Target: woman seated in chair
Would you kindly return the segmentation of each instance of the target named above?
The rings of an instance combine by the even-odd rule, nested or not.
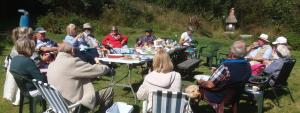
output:
[[[18,74],[23,76],[28,79],[36,79],[40,81],[46,82],[46,78],[45,77],[40,71],[37,67],[32,59],[30,59],[35,50],[35,45],[34,41],[29,39],[30,38],[21,38],[23,39],[19,39],[15,42],[15,46],[17,53],[18,51],[18,55],[12,58],[10,70],[10,72]],[[34,84],[29,85],[26,87],[30,90],[32,90],[36,89],[33,85]],[[36,95],[32,93],[31,96]]]
[[[224,99],[226,100],[227,91],[223,89],[229,88],[227,87],[232,86],[237,86],[237,84],[242,84],[248,81],[249,78],[251,74],[251,70],[250,65],[248,61],[244,60],[244,55],[246,54],[246,50],[245,43],[241,41],[237,41],[232,45],[231,50],[230,57],[223,62],[222,63],[220,67],[214,71],[213,75],[210,77],[208,81],[200,80],[196,81],[200,88],[200,91],[206,100],[210,103],[221,104]],[[218,113],[222,113],[224,112],[220,112],[220,108],[213,107]],[[234,90],[243,90],[238,88],[234,88]],[[221,111],[223,110],[222,108]]]
[[[286,44],[287,44],[287,42],[286,38],[282,37],[278,37],[275,42],[272,43],[275,45],[276,45],[273,51],[274,51],[273,58],[274,58],[271,62],[266,68],[264,71],[266,73],[272,76],[270,80],[270,85],[273,85],[274,83],[274,81],[278,76],[282,68],[284,63],[291,60],[290,53],[290,52]]]
[[[173,71],[173,64],[168,54],[168,53],[165,52],[163,48],[159,48],[157,52],[154,57],[153,64],[153,71],[146,75],[142,84],[139,88],[137,92],[137,98],[141,100],[147,100],[148,97],[148,96],[151,92],[152,91],[160,90],[165,91],[173,91],[180,92],[181,86],[181,75],[177,72]],[[153,99],[148,99],[149,100],[151,101]],[[152,108],[150,107],[148,106],[148,108]]]

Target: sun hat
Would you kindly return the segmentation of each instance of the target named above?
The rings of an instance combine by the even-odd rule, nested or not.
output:
[[[86,23],[84,24],[83,25],[83,29],[91,29],[92,28],[90,24],[91,23]]]
[[[46,32],[43,27],[37,27],[35,30],[35,32],[40,33],[45,33]]]
[[[268,39],[268,35],[266,34],[261,34],[259,37],[259,39],[266,41],[266,42],[270,42]]]
[[[279,37],[273,42],[271,43],[275,45],[276,44],[286,44],[287,43],[287,39],[285,37],[281,36]]]

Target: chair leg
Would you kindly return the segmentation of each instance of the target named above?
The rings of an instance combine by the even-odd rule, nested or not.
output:
[[[19,109],[19,113],[23,113],[23,109],[24,101],[24,97],[23,93],[25,93],[21,91],[20,94],[20,102]]]
[[[224,113],[224,102],[222,102],[222,103],[218,105],[218,108],[217,111],[218,109],[217,113]]]
[[[29,105],[30,113],[36,113],[36,99],[33,97],[29,97]]]
[[[286,88],[288,92],[293,103],[295,102],[293,97],[288,87],[283,87]]]
[[[232,105],[232,113],[238,113],[238,102],[234,102]]]
[[[277,105],[280,106],[279,100],[276,92],[274,87],[271,87],[271,88],[276,99]]]
[[[47,105],[46,100],[42,99],[41,102],[43,111],[46,111],[47,110],[46,105]]]

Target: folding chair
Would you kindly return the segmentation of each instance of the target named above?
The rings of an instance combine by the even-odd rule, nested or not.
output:
[[[69,105],[68,104],[61,95],[58,90],[51,85],[46,83],[41,82],[43,81],[38,81],[35,79],[32,80],[32,81],[34,84],[42,94],[45,99],[46,97],[47,102],[49,103],[50,107],[47,111],[52,111],[56,113],[66,113],[75,112],[73,111],[77,110],[78,113],[80,113],[80,110],[81,106],[80,102],[76,102],[75,104]],[[79,109],[76,109],[77,107]]]
[[[16,82],[16,83],[20,90],[20,98],[19,113],[23,113],[24,98],[28,98],[29,100],[29,109],[30,113],[36,113],[36,105],[35,107],[37,99],[40,98],[41,100],[40,96],[34,97],[32,97],[29,93],[30,90],[25,86],[29,86],[27,85],[32,84],[31,80],[25,77],[20,75],[15,72],[11,71],[11,73],[13,76]],[[42,104],[43,110],[46,110],[46,103],[43,99],[42,101]]]
[[[270,84],[270,81],[268,85],[267,83],[267,89],[270,88],[272,89],[272,91],[276,98],[277,105],[280,106],[279,103],[278,94],[276,93],[276,89],[280,88],[281,89],[287,89],[288,94],[289,94],[292,101],[293,103],[294,101],[294,100],[290,91],[288,87],[288,81],[287,83],[288,77],[289,77],[292,70],[296,62],[296,59],[289,59],[288,61],[284,63],[281,70],[280,71],[279,75],[275,78],[274,76],[270,75],[269,81],[272,80],[274,80],[274,84]]]
[[[160,91],[153,91],[152,94],[153,95],[149,94],[149,96],[152,96],[152,108],[148,111],[147,112],[148,104],[151,104],[148,100],[143,102],[143,113],[146,113],[150,111],[153,113],[192,113],[191,109],[189,105],[189,99],[187,95],[187,94],[180,92],[161,91]],[[150,99],[149,97],[148,99]]]

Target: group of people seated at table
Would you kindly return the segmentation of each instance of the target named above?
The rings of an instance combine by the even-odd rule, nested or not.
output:
[[[102,48],[96,38],[92,33],[92,28],[90,23],[83,24],[83,32],[78,34],[77,33],[75,24],[69,24],[66,28],[67,34],[62,43],[57,43],[46,37],[46,30],[41,27],[36,28],[34,32],[29,26],[14,28],[12,37],[14,42],[14,46],[11,52],[11,63],[8,71],[17,73],[31,79],[36,79],[40,81],[47,82],[56,87],[69,104],[79,102],[87,109],[94,109],[98,106],[100,112],[104,112],[112,104],[113,94],[112,88],[103,89],[99,91],[95,91],[92,81],[107,73],[110,70],[109,67],[94,59],[97,56],[92,53],[83,53],[94,49],[96,53],[100,49],[123,48],[127,48],[128,37],[120,33],[117,27],[113,26],[110,33],[104,37],[101,43],[104,48]],[[208,81],[198,80],[197,84],[202,95],[200,99],[206,99],[212,102],[219,102],[223,99],[225,95],[222,89],[228,86],[247,82],[249,78],[255,70],[255,67],[261,67],[269,73],[278,73],[282,60],[289,57],[290,53],[287,44],[287,39],[284,37],[279,37],[272,43],[273,47],[269,45],[268,35],[262,33],[256,42],[247,47],[244,41],[235,41],[230,48],[230,52],[227,59],[222,62],[220,66],[213,70],[211,75]],[[137,92],[137,98],[143,100],[148,99],[149,93],[153,90],[181,91],[181,77],[180,73],[174,71],[174,66],[168,53],[162,47],[158,48],[153,60],[153,71],[147,74]],[[138,38],[135,47],[154,46],[154,42],[157,38],[153,34],[152,29],[145,29],[145,35]],[[187,31],[182,34],[178,43],[185,46],[191,46],[193,29],[189,26]],[[31,90],[31,95],[36,96],[40,95],[34,86],[28,86]],[[40,73],[40,68],[47,68],[47,75]]]
[[[268,40],[268,35],[266,34],[261,34],[255,42],[248,47],[247,48],[248,55],[245,57],[250,62],[252,71],[252,75],[259,75],[263,73],[263,72],[272,73],[273,73],[275,67],[278,72],[280,70],[282,66],[284,61],[281,60],[286,60],[290,59],[290,51],[287,44],[287,40],[285,37],[281,36],[277,38],[273,43],[272,41],[272,46],[267,43],[271,42]],[[283,63],[280,64],[277,64],[275,63],[279,61]]]
[[[92,63],[81,57],[82,53],[93,49],[128,48],[127,45],[128,37],[120,33],[119,32],[117,27],[113,26],[110,33],[103,39],[101,43],[104,48],[101,48],[100,45],[95,37],[92,33],[92,27],[88,22],[83,25],[83,32],[78,34],[76,30],[76,24],[69,24],[66,28],[67,35],[65,37],[62,43],[57,43],[46,36],[46,30],[42,27],[38,27],[33,31],[29,26],[21,26],[14,29],[13,32],[12,37],[14,44],[10,55],[11,59],[11,63],[9,64],[7,73],[12,77],[11,72],[23,75],[27,78],[49,83],[57,88],[68,103],[73,103],[79,101],[87,108],[94,109],[96,105],[100,105],[102,112],[109,106],[111,105],[113,93],[111,88],[104,89],[99,91],[94,91],[94,88],[92,84],[92,80],[96,79],[110,70],[106,65],[102,65],[98,60],[94,60],[95,56],[91,56],[94,63]],[[140,37],[137,42],[136,47],[153,46],[156,37],[152,34],[152,29],[145,29],[145,35]],[[15,106],[19,104],[17,88],[13,88],[17,90],[8,93],[11,93],[3,97],[11,101],[12,101]],[[41,96],[33,85],[27,86],[31,90],[30,92],[31,96]],[[167,69],[158,70],[157,73],[159,73],[173,70],[173,66],[170,58],[167,64],[171,66]],[[162,59],[158,57],[155,63],[157,68],[161,68],[160,66],[161,62],[165,63],[166,58]],[[4,90],[11,89],[11,83],[6,83]],[[180,80],[180,74],[173,72],[177,77],[177,81]],[[158,53],[165,53],[164,58],[167,54],[162,51]],[[46,69],[46,71],[41,71],[42,69]],[[87,55],[85,52],[83,55]],[[15,84],[14,87],[17,87]]]

